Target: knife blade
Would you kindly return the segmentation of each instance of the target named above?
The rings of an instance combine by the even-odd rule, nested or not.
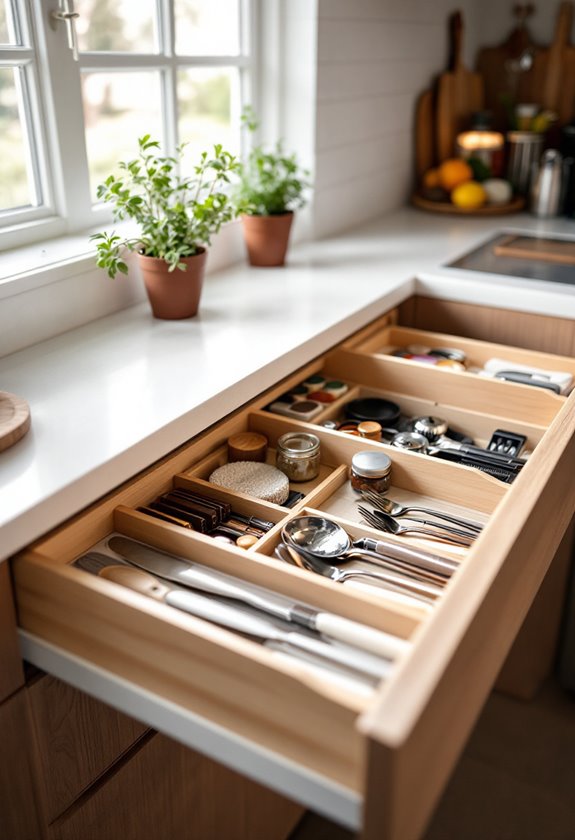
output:
[[[178,558],[125,537],[113,536],[107,540],[107,546],[119,556],[140,568],[166,580],[195,589],[239,601],[258,610],[385,658],[395,660],[410,648],[410,643],[400,638],[326,611],[322,611],[271,592],[265,588],[243,582],[233,576],[204,567],[199,564]]]

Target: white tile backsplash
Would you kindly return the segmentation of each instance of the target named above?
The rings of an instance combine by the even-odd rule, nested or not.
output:
[[[413,185],[414,116],[417,97],[447,65],[448,15],[458,7],[464,12],[464,56],[468,66],[475,53],[480,6],[479,0],[460,0],[456,5],[448,0],[318,0],[316,150],[313,214],[315,235],[323,236],[337,233],[404,204],[409,198]]]

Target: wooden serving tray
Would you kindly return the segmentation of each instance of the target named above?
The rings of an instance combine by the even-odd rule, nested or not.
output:
[[[575,456],[575,397],[544,400],[536,388],[487,380],[479,393],[475,377],[435,371],[397,359],[362,352],[356,347],[340,347],[297,372],[22,553],[14,562],[15,588],[27,659],[166,733],[299,802],[362,832],[362,840],[415,840],[420,837],[551,562],[575,508],[572,466]],[[296,663],[278,659],[268,648],[72,566],[74,559],[117,532],[300,600],[412,641],[411,648],[386,679],[364,698],[302,674]],[[474,546],[459,551],[460,567],[430,611],[391,602],[379,591],[354,588],[279,562],[273,554],[286,520],[302,512],[330,514],[354,537],[381,535],[362,523],[349,491],[348,468],[352,455],[360,449],[384,449],[392,458],[392,496],[426,503],[488,523]],[[506,485],[478,471],[269,413],[264,407],[309,376],[322,371],[353,384],[352,389],[381,389],[415,405],[418,400],[471,422],[475,414],[477,431],[515,420],[529,430],[534,452],[513,485]],[[304,488],[305,498],[292,510],[217,488],[205,481],[213,467],[226,459],[225,441],[233,434],[247,430],[267,435],[271,448],[288,429],[307,429],[320,437],[322,468],[319,477]],[[232,501],[240,513],[253,511],[276,525],[248,551],[152,518],[135,510],[175,485],[194,488]],[[425,543],[437,553],[454,556],[447,544]],[[375,337],[381,321],[369,328]]]
[[[500,205],[488,205],[475,209],[466,209],[458,207],[450,202],[435,202],[425,198],[416,192],[412,197],[412,204],[420,209],[436,213],[469,216],[495,216],[511,214],[519,212],[525,207],[525,199],[520,196],[516,196],[510,202]]]

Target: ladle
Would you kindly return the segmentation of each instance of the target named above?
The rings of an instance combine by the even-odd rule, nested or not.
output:
[[[352,542],[346,531],[337,523],[324,517],[316,516],[297,516],[290,520],[282,530],[282,537],[285,543],[293,545],[311,555],[337,564],[354,558],[381,565],[382,558],[390,558],[409,565],[417,569],[422,569],[449,578],[458,567],[458,563],[427,551],[400,546],[390,540],[377,540],[369,538],[361,538]]]
[[[352,569],[341,569],[332,565],[326,560],[307,552],[291,543],[280,543],[276,549],[276,556],[285,562],[289,562],[301,568],[328,578],[336,582],[342,583],[351,579],[364,579],[370,581],[376,581],[386,589],[425,605],[432,605],[441,592],[439,588],[435,594],[423,594],[410,589],[408,581],[396,583],[383,573]],[[289,558],[285,555],[287,551]]]

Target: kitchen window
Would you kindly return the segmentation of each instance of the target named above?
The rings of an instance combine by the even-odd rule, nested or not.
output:
[[[61,0],[0,0],[0,246],[5,248],[98,225],[110,219],[109,209],[97,204],[96,188],[120,160],[136,156],[138,137],[148,133],[161,141],[165,151],[173,152],[178,143],[187,142],[183,166],[191,169],[201,151],[220,141],[231,152],[240,154],[240,114],[244,104],[253,101],[253,0]]]

